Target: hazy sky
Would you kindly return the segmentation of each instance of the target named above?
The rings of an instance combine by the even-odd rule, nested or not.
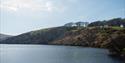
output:
[[[66,23],[70,22],[85,21],[90,22],[100,20],[116,18],[118,17],[125,18],[125,0],[0,0],[0,33],[8,34],[12,35],[16,35],[19,34],[33,30],[44,28],[59,26],[60,26]]]

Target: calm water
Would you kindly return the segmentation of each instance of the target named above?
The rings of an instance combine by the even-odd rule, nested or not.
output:
[[[106,49],[90,48],[77,47],[69,46],[58,46],[42,45],[0,45],[0,63],[123,63],[119,61],[121,60],[114,59],[108,56],[108,51]]]

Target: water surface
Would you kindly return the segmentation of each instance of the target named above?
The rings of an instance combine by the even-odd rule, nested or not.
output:
[[[116,59],[110,57],[109,55],[108,57],[108,53],[109,53],[107,49],[91,48],[78,47],[68,46],[60,46],[44,45],[5,45],[1,44],[0,47],[0,63],[121,63],[123,62],[119,62],[121,61]]]

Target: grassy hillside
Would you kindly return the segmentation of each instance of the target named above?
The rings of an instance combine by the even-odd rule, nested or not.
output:
[[[61,26],[63,27],[57,27],[44,29],[33,31],[19,35],[11,38],[9,38],[6,40],[1,42],[1,43],[14,44],[48,44],[50,42],[54,41],[54,40],[62,37],[66,32],[76,29],[76,27],[65,27]]]

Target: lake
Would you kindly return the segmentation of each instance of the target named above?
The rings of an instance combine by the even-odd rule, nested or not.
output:
[[[91,48],[80,47],[72,46],[60,46],[44,45],[9,45],[1,44],[0,47],[0,63],[123,63],[119,61],[121,60],[119,60],[114,58],[112,58],[107,54],[109,53],[107,49]]]

